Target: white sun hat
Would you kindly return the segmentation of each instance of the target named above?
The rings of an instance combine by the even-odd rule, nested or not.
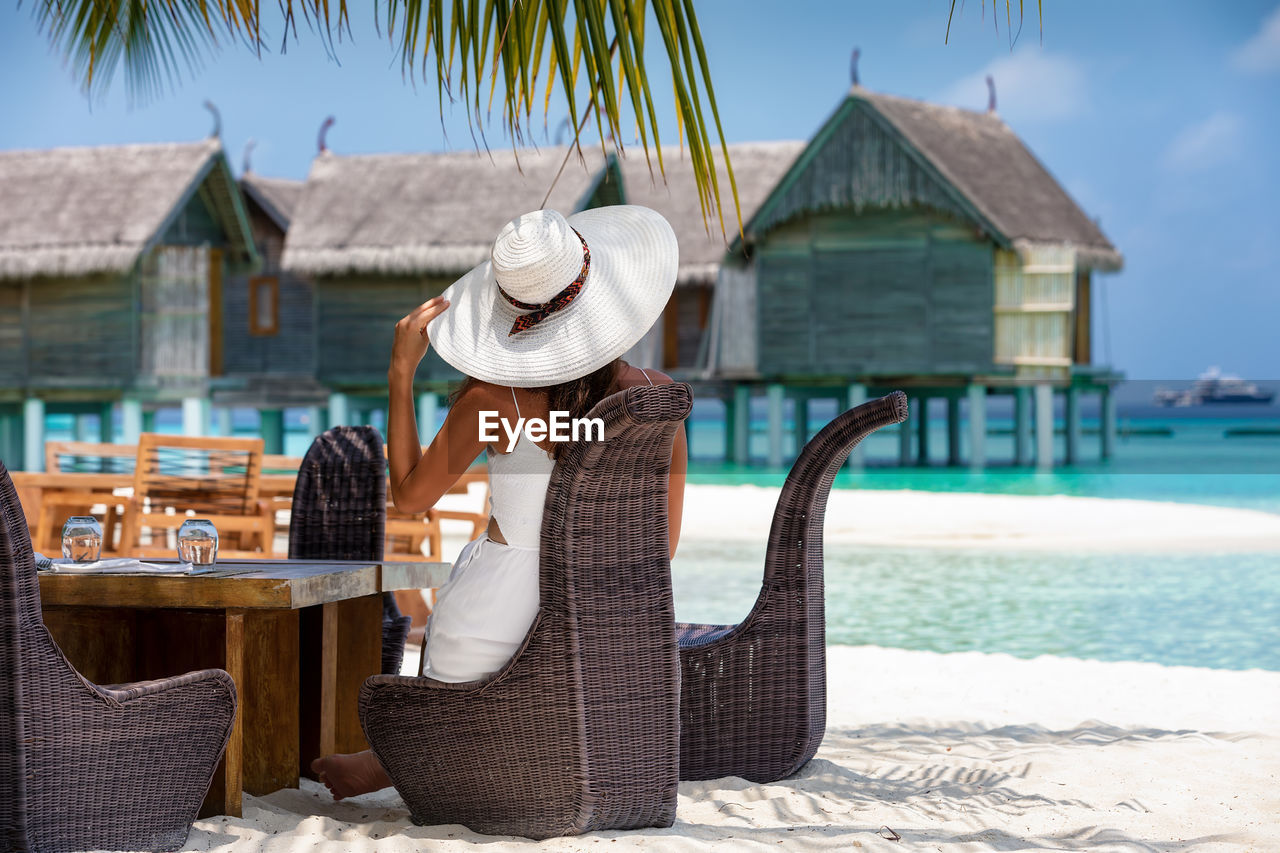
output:
[[[505,225],[497,236],[489,260],[477,265],[442,293],[451,305],[428,324],[427,337],[442,359],[465,374],[492,383],[518,387],[540,387],[581,378],[621,356],[646,334],[667,304],[677,278],[678,246],[673,229],[659,213],[641,206],[623,205],[584,210],[567,218],[552,209],[523,214]]]

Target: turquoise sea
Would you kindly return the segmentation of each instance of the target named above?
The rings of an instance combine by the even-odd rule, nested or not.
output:
[[[1222,553],[1012,553],[938,549],[830,547],[826,554],[826,591],[829,641],[840,644],[867,644],[942,652],[965,651],[1001,652],[1023,657],[1047,654],[1104,660],[1131,660],[1233,669],[1280,669],[1280,554],[1237,554],[1224,541]],[[1082,463],[1042,473],[1007,466],[1012,453],[1011,420],[997,409],[989,418],[988,467],[982,472],[943,468],[947,439],[941,407],[931,411],[931,467],[897,468],[898,436],[888,429],[867,441],[868,469],[841,474],[836,488],[891,489],[1043,495],[1058,494],[1184,502],[1246,508],[1280,514],[1280,406],[1172,410],[1134,404],[1120,407],[1121,432],[1114,460],[1100,462],[1097,435],[1084,435]],[[745,617],[759,589],[767,530],[760,529],[757,542],[688,542],[673,562],[678,618],[729,624]],[[780,485],[787,472],[763,467],[767,444],[763,407],[753,410],[751,467],[723,463],[722,407],[714,400],[698,401],[690,425],[692,483]],[[287,416],[286,453],[302,455],[312,434],[298,411]],[[809,410],[811,433],[835,413],[835,402],[814,401]],[[256,412],[236,412],[237,434],[256,434]],[[70,437],[71,425],[50,417],[51,438]],[[178,413],[161,412],[157,428],[177,431]],[[1227,438],[1229,429],[1278,433]],[[1097,421],[1084,409],[1086,434]],[[787,453],[795,439],[788,422]]]

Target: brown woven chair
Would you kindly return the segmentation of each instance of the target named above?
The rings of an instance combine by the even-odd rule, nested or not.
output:
[[[384,554],[386,515],[386,462],[381,435],[371,426],[340,426],[329,429],[314,440],[299,468],[292,502],[288,553],[289,559],[382,561]],[[411,619],[401,614],[391,593],[384,593],[383,601],[382,673],[399,673]]]
[[[591,415],[605,420],[605,441],[569,445],[555,466],[546,496],[540,550],[540,609],[521,649],[502,669],[475,683],[446,683],[427,678],[374,676],[362,688],[359,712],[368,739],[418,824],[460,823],[480,833],[541,839],[598,830],[670,826],[675,817],[678,761],[678,677],[667,531],[667,486],[673,435],[691,408],[691,389],[685,384],[632,387],[601,401]]]
[[[43,625],[38,582],[27,527],[8,473],[0,462],[0,850],[40,851],[115,850],[175,850],[183,846],[227,743],[236,711],[236,687],[227,672],[210,670],[130,685],[98,686],[86,681],[67,660]]]
[[[900,391],[842,413],[813,437],[801,451],[780,492],[769,537],[762,591],[747,618],[737,626],[677,624],[682,674],[681,694],[680,778],[687,781],[737,776],[756,782],[771,782],[794,774],[814,756],[824,736],[826,693],[823,575],[823,527],[826,502],[835,476],[853,447],[875,430],[907,419],[907,399]]]

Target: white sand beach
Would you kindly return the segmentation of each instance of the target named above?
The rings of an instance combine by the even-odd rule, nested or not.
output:
[[[1050,658],[1027,660],[973,653],[947,655],[867,647],[829,649],[829,733],[816,759],[794,778],[763,786],[735,778],[681,784],[677,822],[671,829],[600,833],[539,843],[479,836],[459,826],[414,827],[393,789],[337,804],[315,782],[260,798],[247,797],[243,819],[214,818],[197,822],[186,849],[206,851],[385,851],[485,849],[489,851],[623,849],[670,850],[742,849],[930,851],[1069,850],[1110,851],[1280,851],[1280,672],[1238,672]]]
[[[479,836],[459,826],[414,827],[393,789],[338,804],[316,783],[245,801],[244,817],[197,821],[186,849],[206,851],[277,851],[544,850],[639,849],[667,851],[792,849],[892,851],[1280,851],[1280,672],[1216,670],[1043,657],[1028,661],[1001,654],[943,654],[862,646],[829,648],[828,733],[817,758],[795,778],[767,785],[732,778],[681,785],[677,824],[670,829],[604,833],[541,842]],[[1270,550],[1280,548],[1280,516],[1244,510],[1126,500],[891,492],[839,491],[832,496],[827,517],[827,541],[871,545],[933,547]],[[684,522],[684,537],[763,544],[777,491],[754,487],[690,486]]]

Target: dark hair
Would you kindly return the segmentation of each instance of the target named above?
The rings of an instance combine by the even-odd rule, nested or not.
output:
[[[622,362],[619,357],[591,373],[573,380],[544,387],[527,389],[546,394],[550,411],[567,411],[570,418],[584,418],[597,403],[619,390],[619,378]],[[450,396],[449,402],[451,406],[468,390],[480,381],[468,376]],[[558,458],[560,453],[567,444],[554,442],[551,453],[553,458]]]

